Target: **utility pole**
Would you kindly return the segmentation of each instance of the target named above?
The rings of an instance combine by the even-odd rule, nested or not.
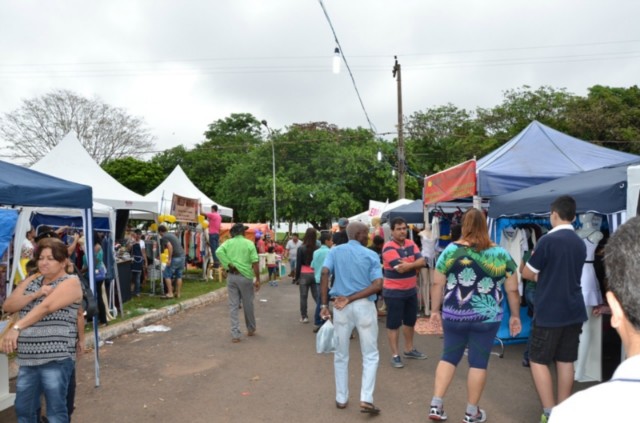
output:
[[[397,159],[398,175],[398,199],[405,199],[405,154],[403,132],[403,122],[402,99],[401,69],[401,65],[398,63],[397,56],[394,56],[395,62],[393,69],[393,76],[397,81],[398,116],[398,122],[397,126],[398,134]]]

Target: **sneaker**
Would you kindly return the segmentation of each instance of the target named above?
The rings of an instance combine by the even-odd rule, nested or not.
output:
[[[415,348],[408,352],[404,352],[403,355],[405,358],[423,360],[427,358],[427,356],[416,349]]]
[[[464,419],[463,418],[463,423],[481,423],[486,421],[487,415],[486,417],[486,412],[482,409],[478,408],[478,410],[477,414],[473,416],[466,413]]]
[[[404,365],[400,356],[396,355],[391,358],[391,363],[392,367],[397,368],[403,368],[404,366]]]
[[[530,367],[530,360],[527,358],[523,358],[522,361],[522,366],[525,367]]]
[[[303,323],[309,323],[308,317],[301,317],[300,322]]]
[[[430,420],[439,421],[443,421],[447,420],[448,417],[444,411],[442,406],[439,407],[431,404],[430,409],[429,416],[428,416]]]
[[[540,421],[540,423],[547,423],[549,419],[549,415],[548,417],[547,415],[543,413],[541,416]]]

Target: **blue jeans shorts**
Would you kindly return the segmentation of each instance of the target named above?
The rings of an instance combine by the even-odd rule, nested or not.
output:
[[[460,362],[466,348],[468,347],[468,360],[470,368],[487,369],[488,363],[495,338],[501,322],[484,323],[486,322],[463,322],[443,320],[444,344],[443,353],[441,359],[455,366]]]
[[[170,265],[166,266],[163,275],[164,279],[174,279],[172,278],[180,279],[182,278],[185,261],[185,257],[172,257]]]

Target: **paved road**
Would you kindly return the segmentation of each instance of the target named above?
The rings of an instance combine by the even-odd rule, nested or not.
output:
[[[101,349],[101,387],[94,388],[93,354],[86,354],[78,365],[78,391],[73,422],[111,423],[116,422],[295,422],[314,423],[363,421],[388,422],[426,422],[427,406],[432,394],[433,379],[442,341],[438,336],[416,335],[416,347],[430,356],[424,361],[406,361],[403,369],[391,368],[383,319],[379,339],[381,358],[374,401],[383,411],[377,418],[361,414],[358,409],[361,362],[357,340],[352,341],[350,372],[350,404],[346,410],[336,410],[332,356],[315,354],[315,340],[311,324],[298,323],[298,287],[285,280],[277,288],[264,285],[256,297],[257,336],[243,339],[238,345],[231,343],[227,305],[224,301],[189,310],[158,322],[172,329],[168,332],[145,334],[134,333],[117,338]],[[520,365],[523,345],[507,346],[504,358],[492,357],[487,386],[480,405],[487,410],[490,422],[538,422],[540,408],[529,371]],[[444,401],[451,422],[461,421],[466,404],[465,379],[467,364],[463,362]],[[0,413],[0,423],[15,422],[13,408]]]

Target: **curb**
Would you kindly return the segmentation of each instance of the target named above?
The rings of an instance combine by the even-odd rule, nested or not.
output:
[[[188,310],[193,308],[202,306],[221,301],[227,297],[227,288],[223,287],[215,291],[175,304],[166,306],[159,309],[149,311],[143,315],[121,322],[115,325],[98,328],[99,341],[104,341],[134,332],[139,328],[149,325],[165,318]],[[9,379],[17,378],[19,367],[15,358],[9,361]],[[93,332],[88,332],[85,336],[85,350],[89,350],[93,349],[95,345]]]

